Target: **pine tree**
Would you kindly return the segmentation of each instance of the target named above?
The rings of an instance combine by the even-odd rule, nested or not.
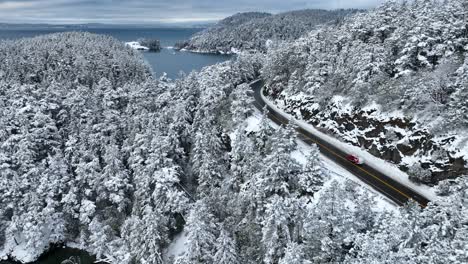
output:
[[[240,263],[236,250],[236,246],[233,240],[225,229],[222,229],[220,234],[217,240],[216,241],[216,252],[213,259],[213,263],[222,264],[235,264]]]
[[[164,168],[159,171],[155,172],[152,176],[155,180],[154,182],[155,186],[151,196],[154,206],[164,214],[169,215],[176,213],[183,213],[186,209],[189,202],[187,195],[181,188],[180,181],[178,177],[178,172],[177,168],[172,168]]]
[[[123,231],[123,235],[134,258],[141,263],[149,263],[160,264],[164,263],[163,258],[163,249],[167,244],[168,240],[167,235],[167,230],[165,217],[160,210],[155,210],[147,206],[143,210],[141,217],[132,217],[128,219],[124,225]]]
[[[258,182],[264,197],[268,197],[274,194],[276,194],[287,197],[294,191],[291,189],[292,179],[300,172],[300,167],[296,160],[291,157],[291,152],[296,148],[295,131],[292,125],[289,125],[286,129],[280,128],[272,138],[271,153],[269,153],[263,161],[264,163],[263,167],[257,176]]]
[[[262,232],[263,233],[262,242],[265,251],[264,262],[267,263],[278,263],[279,259],[283,256],[286,246],[291,240],[291,236],[289,228],[290,224],[290,220],[288,216],[292,213],[290,210],[290,203],[289,199],[274,195],[269,200],[269,202],[266,206],[266,210],[264,216]]]
[[[190,212],[187,222],[186,229],[188,233],[188,238],[186,246],[187,248],[185,254],[175,263],[191,263],[195,264],[208,263],[213,263],[213,257],[216,251],[216,245],[215,247],[217,229],[215,221],[213,216],[205,204],[204,200],[199,200],[194,205]]]
[[[236,126],[243,123],[248,116],[252,113],[252,108],[253,98],[248,94],[253,92],[248,84],[243,84],[237,86],[230,95],[231,105],[230,109],[234,126]]]
[[[307,257],[315,262],[340,262],[344,259],[358,232],[362,232],[361,227],[366,224],[357,221],[366,221],[373,223],[372,204],[363,204],[358,207],[353,205],[360,204],[359,198],[353,199],[356,191],[352,182],[348,181],[341,183],[332,180],[330,186],[321,190],[320,199],[314,204],[308,206],[306,219],[304,221],[304,234]],[[358,216],[362,215],[367,215],[367,218],[363,219]],[[350,202],[345,202],[349,198]]]
[[[87,248],[94,254],[95,254],[97,259],[104,259],[106,256],[112,254],[108,246],[108,245],[111,240],[112,234],[111,228],[109,226],[102,223],[96,218],[94,218],[89,225],[88,230],[89,228],[89,234],[88,241],[86,241]]]
[[[105,150],[104,161],[106,165],[104,166],[102,174],[103,182],[103,186],[104,190],[98,189],[100,193],[98,194],[102,198],[109,199],[113,203],[118,206],[119,210],[123,211],[129,202],[126,196],[127,191],[132,187],[129,184],[129,176],[127,171],[121,159],[122,155],[120,151],[117,146],[111,143]]]
[[[214,189],[219,187],[225,173],[224,162],[224,154],[222,150],[221,141],[218,135],[213,133],[213,129],[208,129],[204,133],[198,132],[196,136],[193,148],[193,165],[192,169],[196,177],[198,185],[198,192],[200,197],[208,197]]]
[[[232,150],[230,153],[231,162],[230,160],[231,169],[230,167],[230,173],[231,178],[226,182],[222,185],[227,185],[226,187],[231,189],[231,191],[238,191],[243,183],[247,182],[251,180],[254,173],[254,169],[253,164],[255,164],[256,159],[254,151],[254,147],[251,140],[246,134],[245,128],[239,127],[235,132],[235,137],[232,143]]]
[[[309,194],[313,195],[320,190],[324,183],[329,177],[328,172],[325,168],[320,159],[318,146],[312,145],[310,148],[310,153],[308,153],[307,158],[306,164],[301,172],[298,176],[297,184],[298,184],[297,188],[301,194]]]
[[[271,151],[271,141],[270,139],[274,132],[274,131],[270,123],[270,121],[268,117],[268,111],[266,107],[263,110],[263,112],[262,116],[260,120],[259,127],[258,131],[255,133],[254,142],[256,148],[259,153],[262,157],[266,156],[269,151]]]
[[[284,257],[280,258],[279,264],[306,264],[313,263],[305,259],[304,248],[300,245],[296,243],[292,242],[289,242],[287,246]]]

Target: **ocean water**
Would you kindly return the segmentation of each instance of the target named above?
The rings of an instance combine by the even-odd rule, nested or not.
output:
[[[197,71],[206,66],[214,64],[228,60],[233,58],[229,55],[200,54],[194,53],[177,51],[170,49],[176,42],[188,39],[202,29],[170,28],[165,28],[161,29],[155,28],[91,28],[79,30],[99,34],[104,34],[109,35],[123,42],[134,41],[140,38],[152,38],[159,39],[163,48],[161,52],[142,52],[142,54],[153,70],[155,77],[159,77],[165,72],[169,78],[175,79],[179,77],[181,72],[188,74],[193,70]],[[78,31],[75,29],[45,28],[19,29],[6,29],[0,28],[0,39],[15,39],[27,37],[31,37],[53,33],[71,31]]]

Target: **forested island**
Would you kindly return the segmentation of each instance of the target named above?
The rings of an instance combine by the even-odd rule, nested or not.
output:
[[[137,42],[141,45],[147,47],[150,52],[159,52],[162,48],[159,40],[155,39],[153,39],[142,38],[137,40]]]
[[[64,244],[85,250],[101,261],[118,264],[133,263],[221,264],[252,263],[296,264],[315,263],[467,263],[468,221],[467,133],[468,91],[468,3],[464,0],[414,0],[400,2],[390,1],[375,9],[343,17],[353,11],[305,11],[307,19],[294,12],[284,16],[284,23],[294,26],[289,17],[305,19],[299,31],[290,31],[275,45],[239,41],[240,46],[211,44],[194,46],[201,51],[224,51],[228,48],[247,49],[230,61],[206,67],[177,80],[155,79],[139,53],[112,37],[80,32],[54,34],[0,43],[0,259],[15,259],[24,263],[34,261],[52,245]],[[340,176],[320,154],[317,146],[304,148],[298,141],[294,123],[285,127],[273,125],[266,112],[255,112],[250,83],[258,78],[266,83],[265,94],[278,108],[327,131],[348,143],[362,146],[376,156],[386,159],[411,172],[413,181],[431,185],[436,195],[425,208],[410,200],[405,206],[383,205],[381,196],[353,178]],[[239,16],[220,22],[240,29],[277,16],[260,13],[248,14],[255,20]],[[184,251],[179,255],[171,255],[169,250],[182,236]],[[317,21],[328,22],[337,18],[339,23],[328,23],[316,28]],[[281,31],[280,24],[273,24],[270,29]]]
[[[358,10],[312,10],[302,10],[286,12],[274,15],[267,13],[255,12],[239,13],[222,20],[215,25],[193,36],[190,40],[176,44],[176,48],[194,52],[211,53],[235,53],[252,50],[259,51],[266,51],[268,44],[283,41],[291,41],[296,39],[319,26],[326,23],[339,23],[344,17],[362,11]]]
[[[161,49],[160,41],[156,39],[147,39],[141,38],[136,41],[126,42],[125,45],[133,49],[142,51],[157,52],[161,51],[162,47]]]

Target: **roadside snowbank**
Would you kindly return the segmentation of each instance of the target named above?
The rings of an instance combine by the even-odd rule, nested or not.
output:
[[[262,88],[261,95],[266,104],[284,117],[294,121],[298,125],[304,129],[325,141],[336,146],[346,153],[352,153],[364,158],[366,164],[390,177],[411,189],[412,189],[423,195],[430,200],[435,200],[437,197],[435,189],[424,185],[419,185],[410,181],[409,176],[394,165],[376,157],[363,150],[358,147],[344,143],[334,138],[319,131],[313,126],[302,120],[299,120],[281,110],[267,98],[263,94],[263,90]]]
[[[376,191],[364,182],[341,166],[328,158],[321,154],[320,153],[320,157],[326,168],[329,172],[331,176],[330,182],[334,180],[341,182],[347,179],[357,184],[362,188],[376,195],[376,199],[375,200],[376,204],[375,211],[397,211],[398,205],[380,193]],[[293,157],[302,164],[306,163],[306,158],[307,154],[310,150],[310,148],[307,144],[300,140],[298,140],[298,149],[293,153]]]

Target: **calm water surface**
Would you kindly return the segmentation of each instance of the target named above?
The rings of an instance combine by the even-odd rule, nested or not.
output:
[[[93,33],[109,35],[124,42],[130,41],[134,41],[140,38],[155,38],[161,40],[161,45],[165,48],[160,52],[142,52],[143,56],[151,66],[156,77],[161,76],[164,72],[167,73],[168,77],[174,79],[180,76],[179,72],[189,73],[194,70],[199,70],[206,66],[229,60],[232,57],[228,55],[209,55],[175,51],[168,48],[173,46],[178,41],[189,39],[192,35],[201,29],[196,29],[166,28],[162,29],[140,28],[125,28],[121,29],[115,28],[107,28],[91,29],[79,30]],[[70,31],[70,29],[55,29],[0,29],[0,39],[15,39],[35,36],[53,33]]]

